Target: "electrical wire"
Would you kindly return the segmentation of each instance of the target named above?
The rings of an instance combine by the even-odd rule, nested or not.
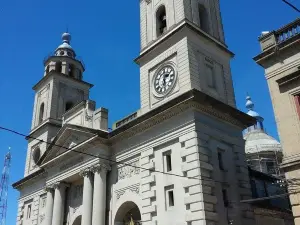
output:
[[[300,12],[300,9],[299,9],[294,5],[286,0],[282,0],[283,2],[298,12]]]
[[[37,140],[41,142],[53,145],[70,151],[73,152],[85,155],[104,160],[109,161],[109,162],[114,164],[118,164],[135,168],[137,169],[146,170],[151,171],[149,172],[159,173],[172,176],[189,179],[211,182],[217,182],[223,184],[227,182],[210,179],[200,178],[194,177],[190,177],[182,175],[171,173],[169,173],[153,169],[149,169],[144,167],[137,166],[122,162],[120,162],[110,159],[102,157],[101,156],[88,153],[75,150],[74,148],[82,143],[86,141],[81,142],[81,143],[77,144],[71,148],[51,143],[38,138],[36,138],[30,135],[26,135],[20,132],[4,127],[0,126],[0,130],[2,130],[21,136],[31,139]],[[58,157],[66,152],[62,153],[57,155],[56,157]],[[250,182],[245,181],[241,181],[239,182],[244,182],[248,184]]]

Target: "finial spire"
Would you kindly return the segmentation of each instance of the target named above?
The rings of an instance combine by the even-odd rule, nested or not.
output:
[[[71,38],[71,37],[70,33],[66,32],[67,33],[63,33],[62,37],[63,43],[65,43],[70,44]]]
[[[249,94],[247,92],[246,103],[246,107],[248,110],[249,111],[254,109],[254,103],[253,103],[251,98]]]

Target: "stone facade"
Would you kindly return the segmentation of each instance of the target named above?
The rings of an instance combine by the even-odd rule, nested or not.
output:
[[[17,224],[68,225],[126,225],[130,223],[148,225],[168,224],[173,225],[225,225],[232,222],[245,225],[254,223],[254,214],[251,206],[240,201],[251,198],[251,192],[242,134],[242,130],[254,124],[254,119],[236,109],[229,64],[232,54],[225,45],[219,9],[219,1],[187,1],[141,0],[141,27],[142,51],[136,62],[141,66],[141,109],[117,123],[112,131],[108,131],[108,110],[101,108],[96,110],[94,102],[89,99],[89,89],[93,86],[83,81],[84,66],[76,58],[75,52],[70,45],[70,33],[63,34],[63,42],[49,59],[45,61],[45,76],[34,88],[38,94],[43,90],[40,98],[36,97],[32,130],[29,139],[25,177],[13,185],[20,193]],[[160,92],[160,98],[154,91],[156,86]],[[157,36],[153,36],[154,30],[161,33]],[[193,7],[188,2],[192,2],[198,7]],[[144,21],[156,21],[155,24]]]
[[[298,98],[300,91],[299,74],[300,56],[298,43],[300,37],[298,27],[300,22],[299,18],[293,22],[277,30],[264,35],[259,38],[263,52],[254,58],[258,64],[265,68],[266,77],[268,84],[275,114],[275,117],[284,154],[282,165],[287,179],[299,178],[299,154],[300,138],[299,134],[300,130],[300,110],[300,102]],[[290,198],[295,219],[295,224],[300,224],[300,204],[298,190],[297,192],[298,187],[296,185],[291,192]]]

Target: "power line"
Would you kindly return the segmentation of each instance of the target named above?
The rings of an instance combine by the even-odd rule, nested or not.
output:
[[[286,0],[282,0],[283,2],[298,12],[300,12],[300,9],[299,9],[294,5]]]
[[[151,172],[159,173],[172,176],[181,177],[179,178],[193,179],[203,181],[215,182],[222,183],[222,184],[227,182],[225,182],[211,179],[206,179],[193,177],[189,177],[177,174],[169,173],[152,169],[145,168],[121,162],[117,162],[117,161],[106,158],[101,157],[98,155],[94,155],[89,153],[83,152],[78,151],[74,149],[75,147],[80,145],[86,141],[84,141],[70,148],[45,141],[31,136],[32,135],[26,135],[17,131],[13,130],[3,127],[0,126],[0,130],[3,130],[11,133],[28,138],[34,139],[55,146],[77,153],[90,156],[96,158],[104,160],[111,162],[115,164],[120,164],[125,166],[129,166],[135,168],[137,168],[143,170],[147,170]],[[290,194],[297,193],[299,192],[288,192],[290,193],[286,193],[267,197],[243,200],[239,202],[234,201],[230,201],[230,203],[234,204],[235,203],[243,203],[259,201],[276,198],[282,198]],[[60,153],[60,154],[55,157],[58,157],[65,153]],[[248,183],[250,183],[246,181],[242,182]]]
[[[215,179],[207,179],[194,177],[190,177],[182,175],[171,173],[169,173],[153,169],[150,169],[125,163],[116,161],[111,159],[105,158],[98,155],[94,155],[89,153],[83,152],[78,151],[74,149],[75,147],[80,145],[86,141],[84,141],[70,148],[63,146],[51,143],[34,137],[30,135],[26,135],[22,133],[15,130],[14,130],[0,126],[0,130],[3,130],[21,136],[31,139],[37,140],[41,142],[49,144],[77,153],[85,155],[104,160],[108,161],[115,164],[121,164],[119,165],[129,166],[134,168],[143,170],[147,170],[151,172],[159,173],[183,178],[198,180],[203,181],[223,183],[227,183],[226,182],[214,180]],[[57,157],[58,157],[66,152],[63,152],[56,156]],[[250,183],[246,181],[242,181],[244,182],[247,183]]]

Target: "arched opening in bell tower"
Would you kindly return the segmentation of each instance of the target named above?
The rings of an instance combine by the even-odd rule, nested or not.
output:
[[[114,222],[114,225],[142,225],[141,218],[141,214],[139,209],[137,205],[133,202],[125,202],[125,203],[121,205],[116,214]]]
[[[38,123],[41,124],[43,122],[44,118],[44,104],[43,102],[40,106],[39,115],[39,119]]]
[[[157,37],[161,36],[163,34],[167,31],[166,9],[164,5],[163,5],[159,7],[156,13],[156,23]]]
[[[209,24],[209,16],[207,10],[205,6],[201,4],[200,3],[198,8],[199,14],[199,23],[200,27],[204,32],[209,33],[210,33]]]
[[[75,69],[74,65],[70,64],[69,67],[69,68],[68,72],[70,77],[75,78]]]
[[[57,63],[56,61],[55,67],[55,71],[59,73],[63,72],[62,71],[62,62],[58,61]]]

